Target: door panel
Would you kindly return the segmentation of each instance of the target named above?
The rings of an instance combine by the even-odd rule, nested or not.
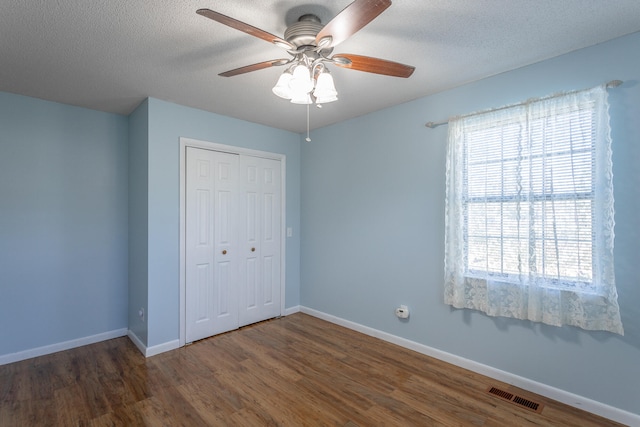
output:
[[[237,245],[237,226],[234,222],[237,217],[237,178],[238,156],[230,154],[188,147],[186,154],[186,247],[185,284],[186,342],[190,342],[233,329],[238,327],[237,267],[238,262]]]
[[[280,162],[276,160],[245,156],[240,156],[240,192],[243,196],[240,208],[241,222],[244,226],[240,231],[240,248],[242,257],[240,271],[240,326],[272,318],[280,315],[280,239],[281,203]]]

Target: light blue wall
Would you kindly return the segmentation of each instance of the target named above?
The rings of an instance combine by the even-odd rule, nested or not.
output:
[[[127,327],[126,303],[127,299],[127,117],[99,112],[0,92],[0,356],[121,329]]]
[[[158,345],[179,339],[179,138],[184,137],[247,148],[285,154],[287,166],[286,175],[286,211],[287,225],[294,229],[294,237],[286,239],[286,307],[299,305],[300,256],[299,252],[300,236],[300,135],[206,112],[155,99],[148,99],[149,126],[148,177],[148,331],[148,346]]]
[[[640,412],[640,227],[640,61],[640,34],[636,34],[348,121],[312,132],[313,143],[302,145],[302,253],[301,300],[302,305],[430,346],[453,354],[638,414]],[[478,312],[453,309],[443,303],[444,214],[446,126],[427,130],[424,123],[563,91],[591,87],[614,79],[625,80],[625,84],[610,91],[616,213],[615,265],[622,317],[626,332],[625,337],[603,332],[589,332],[573,327],[559,328],[504,318],[492,318]],[[394,315],[394,307],[406,303],[412,312],[409,323],[400,322]]]
[[[146,99],[129,117],[129,143],[128,158],[129,176],[128,199],[128,215],[129,237],[128,242],[129,254],[128,279],[129,283],[128,302],[128,320],[129,330],[137,336],[143,344],[147,346],[148,323],[139,317],[138,312],[142,307],[145,313],[145,319],[148,311],[148,155],[148,102]]]

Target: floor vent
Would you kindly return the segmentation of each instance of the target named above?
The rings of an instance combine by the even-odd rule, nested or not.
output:
[[[539,413],[543,410],[543,404],[514,394],[496,387],[491,386],[485,391],[489,394],[493,395],[517,405],[526,409]]]

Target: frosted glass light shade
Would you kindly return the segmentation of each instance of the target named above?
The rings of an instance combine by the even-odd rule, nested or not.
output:
[[[313,81],[312,81],[309,69],[304,65],[300,64],[294,68],[292,78],[289,83],[290,88],[295,92],[302,92],[306,93],[310,92],[313,88]]]
[[[291,99],[292,95],[292,91],[289,85],[292,78],[292,74],[288,72],[284,72],[279,78],[276,84],[272,89],[273,93],[278,96],[285,99]]]
[[[318,76],[314,94],[320,95],[331,94],[337,95],[332,76],[328,72],[323,72]]]
[[[313,93],[316,98],[316,103],[325,103],[332,102],[337,100],[337,92],[335,88],[332,76],[328,72],[323,72],[318,76],[315,89]]]

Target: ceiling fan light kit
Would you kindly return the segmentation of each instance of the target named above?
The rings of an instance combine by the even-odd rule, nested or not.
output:
[[[324,26],[316,15],[310,14],[302,15],[298,21],[288,27],[284,34],[284,39],[240,21],[208,9],[199,9],[197,13],[210,19],[264,40],[284,49],[293,57],[289,60],[283,59],[271,60],[234,69],[218,74],[224,77],[229,77],[274,66],[288,66],[272,89],[275,95],[297,104],[322,104],[336,101],[338,98],[334,83],[326,64],[332,64],[344,68],[383,75],[407,78],[412,74],[415,68],[411,66],[373,57],[349,54],[341,54],[330,57],[334,47],[358,31],[378,16],[391,5],[391,0],[355,0]]]
[[[308,61],[308,57],[295,63],[282,73],[276,84],[272,89],[273,93],[281,98],[289,100],[293,103],[300,104],[310,104],[314,102],[321,104],[332,102],[337,100],[337,92],[334,85],[333,79],[328,70],[321,64],[307,66]]]

